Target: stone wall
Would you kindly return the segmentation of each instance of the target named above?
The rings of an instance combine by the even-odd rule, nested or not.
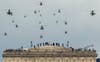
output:
[[[5,57],[4,60],[4,62],[96,62],[96,58],[94,57]]]

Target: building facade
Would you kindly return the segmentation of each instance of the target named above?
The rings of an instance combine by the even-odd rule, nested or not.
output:
[[[59,46],[51,45],[46,45],[42,46],[34,47],[26,49],[22,48],[23,49],[7,49],[3,51],[3,58],[4,62],[96,62],[96,59],[97,55],[96,50],[84,49],[75,49],[71,47],[65,47],[61,46],[57,45]]]

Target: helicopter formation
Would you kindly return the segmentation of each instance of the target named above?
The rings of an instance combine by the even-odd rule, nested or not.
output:
[[[13,16],[13,12],[9,9],[8,8],[7,15],[12,16]],[[96,15],[95,11],[93,10],[91,10],[90,15],[92,16]],[[58,13],[61,13],[61,10],[59,8]],[[35,9],[34,14],[37,14],[37,11]],[[54,13],[53,15],[55,16],[57,14]],[[25,15],[24,17],[26,17]],[[42,6],[42,3],[41,4]],[[40,11],[39,10],[39,12],[40,12]]]
[[[14,15],[12,11],[10,10],[12,9],[8,9],[6,13],[7,15],[12,16]],[[36,14],[40,13],[41,14],[39,14],[41,18],[42,16],[42,15],[40,12],[42,11],[38,10],[33,10],[35,11],[32,13]],[[91,16],[95,16],[96,14],[94,10],[90,10],[92,11],[89,13]],[[62,9],[58,9],[56,14],[55,12],[54,14],[53,12],[53,16],[56,16],[58,12],[59,13],[63,12],[60,10]],[[43,30],[41,31],[45,30],[45,26],[41,25],[40,28],[40,30]],[[17,24],[15,24],[15,28],[18,28],[20,26]],[[43,6],[43,2],[41,1],[39,5],[42,6]],[[4,36],[7,36],[8,35],[6,31],[4,34]],[[68,24],[66,20],[64,23],[66,26]],[[66,35],[68,33],[66,29],[64,32]],[[40,38],[43,38],[43,35],[40,35]],[[28,15],[24,15],[24,18],[28,17],[26,16]],[[14,19],[13,21],[12,19],[12,23],[15,23]],[[56,19],[56,23],[59,23],[58,19],[57,21]],[[39,21],[39,25],[40,24],[43,22]]]

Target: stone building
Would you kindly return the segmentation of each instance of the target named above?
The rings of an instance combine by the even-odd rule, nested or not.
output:
[[[4,62],[96,62],[96,59],[97,55],[96,50],[84,49],[75,49],[71,47],[68,47],[60,46],[60,44],[55,45],[57,44],[51,44],[51,45],[47,43],[44,44],[42,45],[43,44],[38,44],[37,48],[36,46],[35,46],[31,48],[25,49],[24,48],[18,49],[7,49],[3,51],[3,58]]]

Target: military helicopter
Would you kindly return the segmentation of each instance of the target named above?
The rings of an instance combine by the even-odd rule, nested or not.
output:
[[[13,14],[10,9],[8,9],[7,14],[11,16],[13,15]]]
[[[58,9],[58,13],[61,13],[61,11],[62,10]]]
[[[34,14],[37,14],[37,11],[35,9]]]
[[[5,31],[4,36],[7,36],[7,33]]]
[[[13,23],[16,21],[12,20],[12,24]]]
[[[44,30],[44,26],[42,25],[41,24],[40,30]]]
[[[94,16],[96,14],[93,9],[90,14],[92,16]]]
[[[43,35],[40,35],[40,38],[43,38]]]
[[[65,21],[65,25],[67,25],[67,21]]]
[[[24,19],[25,18],[28,16],[24,15]]]
[[[37,11],[35,9],[34,14],[37,14]]]
[[[65,34],[67,34],[67,31],[65,31]]]
[[[17,23],[16,25],[15,25],[17,29],[18,27]]]
[[[42,4],[44,3],[40,2],[40,6],[44,5]]]

